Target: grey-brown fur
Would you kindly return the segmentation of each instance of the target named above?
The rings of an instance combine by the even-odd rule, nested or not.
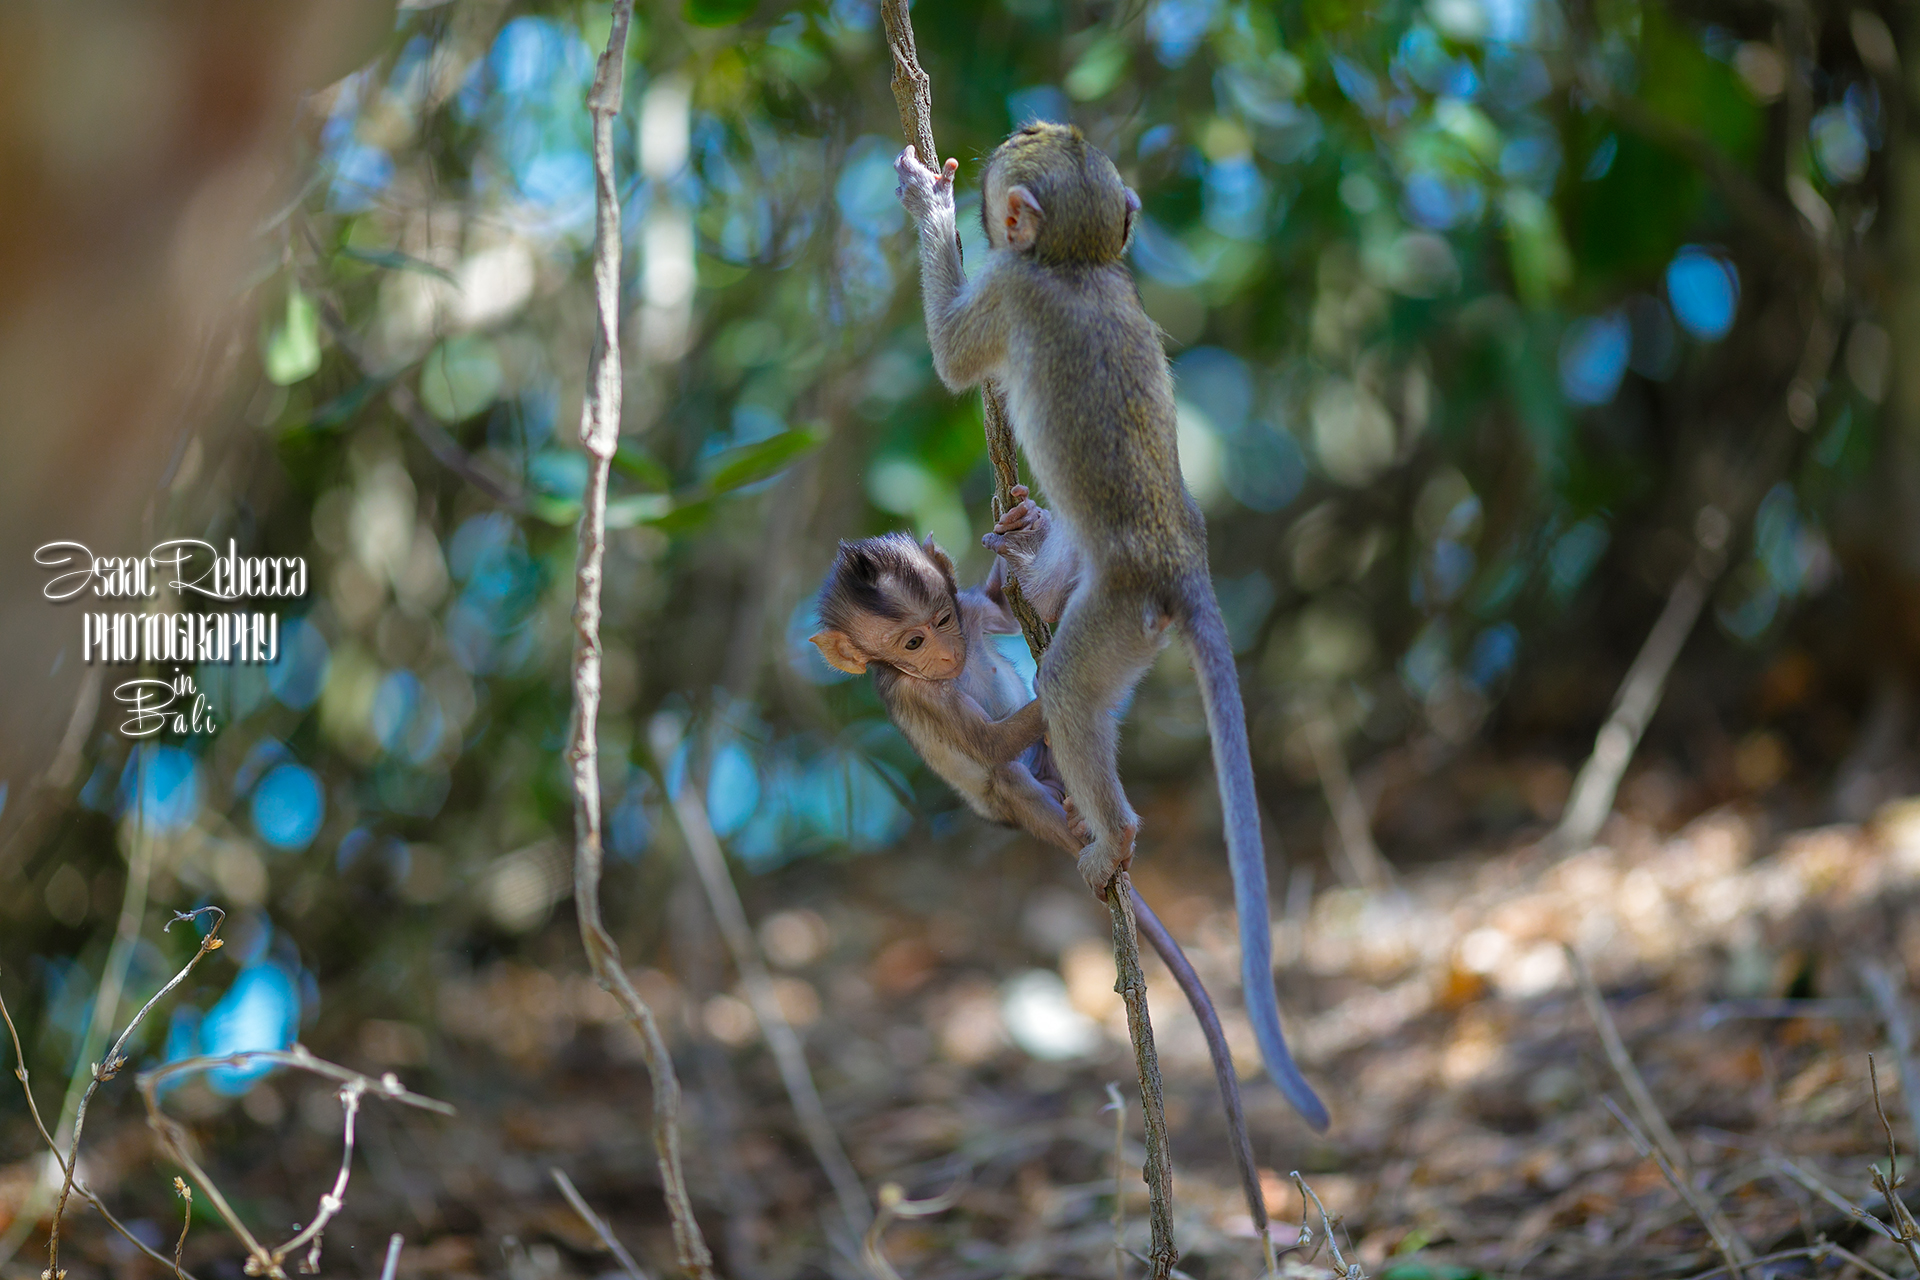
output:
[[[919,222],[924,309],[935,370],[954,391],[992,377],[1004,389],[1014,434],[1054,508],[1055,524],[1022,586],[1058,605],[1058,624],[1035,683],[1059,771],[1095,838],[1080,855],[1081,874],[1098,891],[1131,861],[1139,821],[1118,779],[1115,709],[1153,661],[1173,622],[1181,624],[1198,670],[1221,794],[1240,931],[1247,1005],[1270,1074],[1303,1117],[1323,1128],[1328,1115],[1286,1052],[1273,986],[1265,862],[1237,674],[1208,571],[1204,520],[1180,477],[1171,375],[1156,330],[1121,259],[1138,203],[1108,159],[1069,126],[1037,125],[1013,134],[990,158],[983,179],[983,214],[991,250],[971,281],[963,273],[955,240],[952,165],[935,174],[907,151],[897,163],[900,199]]]

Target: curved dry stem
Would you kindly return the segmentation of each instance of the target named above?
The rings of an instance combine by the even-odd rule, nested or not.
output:
[[[64,1159],[55,1151],[63,1172],[62,1187],[56,1202],[49,1234],[49,1261],[43,1280],[61,1280],[65,1273],[58,1265],[60,1227],[66,1205],[74,1188],[78,1153],[89,1105],[100,1085],[114,1076],[127,1063],[121,1051],[136,1028],[157,1003],[177,987],[206,955],[224,945],[217,932],[227,913],[219,907],[207,906],[174,917],[167,925],[193,919],[208,911],[217,913],[218,918],[203,939],[195,954],[133,1017],[100,1062],[89,1066],[89,1081],[75,1112],[72,1137]],[[141,895],[144,911],[144,889]],[[126,922],[123,914],[123,933]]]
[[[195,1056],[166,1064],[135,1078],[150,1124],[169,1156],[182,1166],[207,1195],[216,1212],[248,1251],[247,1274],[286,1280],[282,1263],[291,1252],[310,1242],[312,1247],[302,1269],[310,1273],[318,1268],[321,1239],[325,1227],[342,1208],[355,1141],[355,1124],[361,1098],[369,1094],[397,1103],[447,1116],[457,1114],[450,1104],[407,1090],[393,1073],[384,1073],[378,1080],[316,1057],[297,1043],[291,1049],[244,1051],[222,1056]],[[344,1115],[342,1160],[333,1186],[320,1197],[314,1222],[283,1244],[270,1249],[261,1244],[233,1209],[219,1188],[191,1154],[184,1129],[161,1110],[158,1097],[160,1086],[170,1079],[215,1069],[239,1067],[264,1062],[301,1070],[340,1081]]]
[[[613,170],[613,121],[623,97],[624,61],[633,0],[614,0],[608,43],[599,58],[587,105],[591,114],[596,198],[596,233],[592,276],[597,327],[579,433],[590,463],[578,533],[572,679],[574,712],[568,751],[575,811],[575,905],[583,947],[596,981],[616,999],[641,1038],[653,1090],[653,1136],[679,1261],[684,1271],[703,1280],[713,1276],[712,1257],[694,1215],[682,1167],[678,1118],[680,1089],[668,1049],[653,1014],[626,976],[617,947],[602,921],[599,898],[603,859],[597,753],[597,719],[601,688],[600,619],[609,467],[617,445],[623,394],[619,321],[621,242],[619,209]]]

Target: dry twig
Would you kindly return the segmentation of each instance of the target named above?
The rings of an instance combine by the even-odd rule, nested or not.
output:
[[[1337,728],[1324,705],[1315,705],[1308,714],[1305,730],[1316,771],[1333,820],[1343,861],[1353,875],[1357,886],[1371,892],[1383,892],[1393,886],[1394,873],[1372,835],[1367,805],[1354,784]]]
[[[833,1129],[815,1085],[800,1038],[781,1009],[771,977],[761,956],[742,902],[726,866],[725,856],[699,799],[685,783],[672,798],[672,808],[723,937],[734,960],[748,1002],[771,1052],[804,1134],[833,1189],[843,1215],[856,1237],[865,1234],[874,1219],[862,1182]],[[662,759],[671,754],[672,745],[664,741],[656,745],[656,755]]]
[[[1126,1105],[1116,1082],[1108,1082],[1105,1087],[1109,1100],[1107,1109],[1114,1113],[1114,1206],[1112,1216],[1115,1280],[1125,1280],[1125,1214],[1124,1191],[1126,1116]]]
[[[1165,1280],[1179,1257],[1172,1243],[1171,1165],[1160,1074],[1148,1008],[1146,981],[1140,965],[1130,876],[1122,870],[1109,887],[1107,897],[1112,923],[1117,973],[1114,989],[1123,997],[1141,1091],[1146,1155],[1143,1178],[1149,1188],[1152,1243],[1148,1254],[1152,1280]]]
[[[647,1280],[646,1275],[629,1252],[613,1233],[609,1224],[589,1205],[564,1171],[556,1166],[550,1168],[550,1175],[570,1205],[595,1234],[606,1249],[614,1256],[630,1280]]]
[[[1913,1026],[1897,979],[1885,964],[1869,960],[1858,964],[1858,970],[1874,1006],[1885,1025],[1907,1105],[1909,1123],[1916,1149],[1920,1151],[1920,1064],[1915,1060]]]
[[[55,1141],[44,1125],[31,1090],[30,1079],[17,1031],[4,1000],[0,997],[0,1020],[4,1020],[11,1037],[17,1061],[15,1076],[20,1080],[30,1113],[56,1167],[66,1173],[69,1169]],[[72,1181],[72,1190],[90,1204],[115,1231],[146,1256],[164,1267],[169,1260],[135,1235],[110,1212],[98,1195],[76,1178]],[[195,1280],[191,1273],[181,1272],[177,1256],[173,1261],[177,1280]],[[37,1220],[38,1214],[28,1211],[20,1214],[27,1227]]]
[[[380,1280],[394,1280],[397,1271],[398,1261],[405,1241],[400,1233],[393,1233],[390,1238],[381,1273]]]
[[[1602,1097],[1602,1103],[1627,1132],[1641,1156],[1653,1161],[1658,1169],[1705,1227],[1725,1262],[1725,1268],[1738,1280],[1744,1276],[1743,1266],[1752,1264],[1751,1252],[1732,1230],[1715,1204],[1691,1184],[1682,1168],[1674,1164],[1668,1157],[1610,1097]]]
[[[1775,1156],[1771,1162],[1774,1167],[1815,1195],[1869,1229],[1889,1240],[1895,1240],[1893,1232],[1884,1224],[1865,1210],[1847,1199],[1813,1173],[1784,1156]]]
[[[1309,1201],[1322,1219],[1324,1241],[1332,1256],[1339,1275],[1347,1280],[1365,1280],[1365,1272],[1358,1263],[1348,1264],[1339,1249],[1336,1230],[1341,1221],[1329,1215],[1320,1199],[1297,1169],[1288,1175],[1302,1193],[1302,1220],[1299,1231],[1299,1240],[1303,1245],[1313,1241],[1313,1234],[1307,1222],[1307,1205]],[[1319,1252],[1317,1244],[1304,1260],[1309,1261]]]
[[[896,1217],[926,1217],[945,1212],[956,1203],[965,1186],[964,1181],[938,1196],[919,1201],[906,1200],[902,1187],[892,1182],[883,1183],[878,1192],[879,1210],[863,1235],[863,1259],[871,1274],[882,1280],[902,1280],[881,1249],[881,1235]]]
[[[1816,1263],[1835,1257],[1880,1280],[1894,1280],[1888,1274],[1845,1249],[1822,1239],[1817,1244],[1782,1251],[1755,1258],[1752,1265],[1762,1266],[1798,1258],[1806,1258]],[[1691,1276],[1687,1280],[1707,1280],[1730,1272],[1725,1264]]]
[[[1693,1187],[1687,1174],[1690,1168],[1684,1149],[1666,1121],[1627,1050],[1584,959],[1570,947],[1563,948],[1609,1060],[1646,1128],[1645,1133],[1608,1099],[1602,1099],[1646,1156],[1653,1159],[1701,1221],[1737,1276],[1742,1265],[1751,1265],[1752,1251],[1715,1204]]]
[[[596,193],[596,234],[593,271],[597,331],[589,367],[589,386],[583,399],[580,438],[590,461],[578,535],[574,621],[576,637],[572,675],[574,713],[568,755],[575,804],[575,907],[583,945],[596,980],[619,1002],[641,1039],[653,1090],[653,1136],[680,1265],[688,1274],[707,1280],[713,1275],[712,1257],[695,1218],[682,1167],[678,1119],[680,1090],[669,1052],[653,1014],[625,973],[618,949],[601,918],[599,891],[603,859],[597,755],[597,719],[601,687],[600,616],[609,469],[617,444],[623,395],[619,318],[621,234],[613,167],[613,121],[622,101],[627,37],[633,0],[614,0],[607,46],[600,55],[589,95]]]
[[[1595,1024],[1607,1057],[1645,1126],[1669,1162],[1684,1169],[1688,1164],[1682,1145],[1670,1128],[1627,1050],[1584,959],[1570,947],[1563,948],[1589,1013]]]
[[[192,1194],[190,1186],[177,1174],[173,1180],[174,1191],[183,1203],[182,1227],[176,1243],[173,1260],[173,1268],[176,1280],[183,1280],[181,1265],[184,1248],[191,1224],[192,1202]]]
[[[61,1280],[65,1273],[58,1265],[59,1232],[64,1209],[74,1187],[79,1149],[89,1104],[101,1084],[115,1075],[127,1064],[121,1051],[130,1036],[151,1009],[183,981],[204,956],[224,945],[217,933],[226,913],[221,908],[208,906],[176,916],[165,927],[213,911],[219,917],[203,939],[195,954],[178,973],[141,1007],[100,1062],[89,1065],[89,1083],[81,1097],[76,1111],[70,1143],[62,1162],[63,1182],[56,1204],[50,1229],[48,1251],[49,1262],[43,1280]],[[24,1063],[22,1059],[21,1068],[24,1083]]]
[[[207,1195],[211,1205],[248,1252],[247,1274],[285,1280],[284,1260],[303,1245],[311,1245],[300,1269],[310,1274],[318,1269],[322,1235],[327,1224],[342,1209],[355,1141],[355,1123],[361,1098],[369,1094],[447,1117],[456,1113],[450,1104],[407,1090],[390,1071],[377,1079],[318,1058],[297,1042],[291,1049],[243,1051],[221,1056],[202,1055],[177,1060],[141,1074],[135,1079],[152,1128],[169,1156],[182,1166]],[[262,1063],[284,1066],[334,1079],[342,1085],[338,1095],[344,1108],[342,1160],[333,1185],[320,1196],[314,1221],[283,1243],[270,1249],[261,1244],[191,1153],[185,1130],[159,1108],[159,1089],[169,1079],[210,1070],[248,1066]]]
[[[1884,1173],[1876,1167],[1872,1172],[1873,1184],[1885,1199],[1892,1222],[1891,1237],[1901,1246],[1920,1273],[1920,1226],[1897,1191],[1905,1180],[1898,1174],[1896,1145],[1891,1125],[1887,1118],[1882,1102],[1873,1060],[1869,1053],[1868,1061],[1874,1106],[1887,1140],[1888,1166]]]

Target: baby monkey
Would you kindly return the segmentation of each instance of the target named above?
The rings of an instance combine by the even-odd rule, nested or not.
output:
[[[1002,592],[1006,561],[1025,567],[1046,550],[1048,517],[1019,485],[1011,491],[1016,504],[982,541],[999,554],[979,588],[958,590],[952,561],[930,536],[919,544],[903,532],[842,544],[819,595],[821,630],[810,638],[830,666],[852,674],[872,672],[882,704],[923,760],[981,816],[997,824],[1018,827],[1077,856],[1091,838],[1066,793],[1046,742],[1038,705],[1018,672],[987,637],[1020,631]],[[1140,930],[1182,987],[1208,1042],[1243,1190],[1256,1230],[1264,1235],[1267,1219],[1231,1056],[1213,1002],[1183,951],[1135,889],[1130,896]],[[1050,576],[1056,587],[1073,572],[1064,566]],[[1036,605],[1058,607],[1051,596]]]
[[[857,675],[872,670],[876,689],[889,715],[924,761],[981,816],[996,823],[1019,827],[1076,854],[1087,840],[1064,806],[1064,789],[1042,739],[1044,728],[1039,706],[1017,671],[987,637],[1019,631],[1002,593],[1004,566],[999,556],[980,587],[958,590],[952,561],[930,536],[920,544],[901,532],[841,545],[820,594],[818,609],[823,628],[810,639],[831,667]]]

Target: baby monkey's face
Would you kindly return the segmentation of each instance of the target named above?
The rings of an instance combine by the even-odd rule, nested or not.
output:
[[[947,680],[958,676],[966,661],[966,641],[960,625],[956,602],[949,598],[926,608],[912,609],[902,618],[863,617],[854,638],[868,654],[908,675],[927,680]]]

